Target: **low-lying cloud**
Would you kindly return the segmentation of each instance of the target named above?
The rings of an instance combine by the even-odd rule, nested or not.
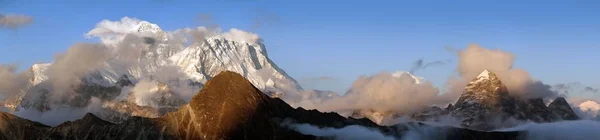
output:
[[[12,113],[15,115],[34,121],[42,123],[51,126],[56,126],[66,121],[71,121],[81,119],[86,113],[91,112],[99,112],[102,108],[102,102],[99,98],[91,97],[89,103],[87,106],[83,108],[59,107],[53,109],[45,112],[41,112],[37,110],[33,109],[20,110]]]
[[[102,44],[97,44],[77,43],[72,46],[68,49],[66,53],[58,54],[55,58],[55,62],[47,69],[48,79],[52,85],[52,87],[53,95],[60,95],[64,93],[68,93],[72,88],[80,83],[82,78],[87,75],[91,72],[99,68],[103,67],[106,61],[109,57],[110,53],[107,47]]]
[[[395,138],[390,136],[385,135],[379,131],[372,128],[368,128],[363,126],[357,125],[352,125],[346,126],[342,128],[334,128],[326,127],[322,128],[309,124],[281,124],[284,126],[306,135],[311,135],[321,137],[333,137],[334,139],[345,140],[362,140],[366,139],[375,140],[395,140]]]
[[[600,133],[597,131],[600,130],[600,122],[596,121],[586,120],[579,120],[577,121],[567,121],[548,123],[530,123],[510,128],[499,130],[502,131],[527,131],[527,135],[525,138],[528,140],[564,140],[568,139],[572,140],[583,139],[600,139]]]
[[[321,111],[334,111],[345,114],[349,112],[361,110],[373,110],[378,112],[399,113],[410,113],[419,111],[435,103],[439,92],[439,90],[427,81],[421,81],[416,77],[404,72],[393,73],[387,72],[383,72],[369,76],[362,76],[357,79],[349,90],[345,95],[330,97],[330,99],[318,100],[313,99],[303,100],[296,104],[300,106],[311,109],[317,109]],[[299,93],[303,95],[307,93]]]

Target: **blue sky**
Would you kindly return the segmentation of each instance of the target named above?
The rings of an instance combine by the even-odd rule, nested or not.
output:
[[[289,74],[302,83],[304,87],[338,91],[344,91],[358,76],[372,74],[383,71],[409,70],[414,61],[422,57],[425,61],[452,60],[448,64],[436,66],[417,72],[416,75],[426,78],[441,87],[456,67],[456,56],[446,51],[443,47],[463,48],[472,43],[476,43],[487,48],[497,48],[516,54],[516,67],[525,69],[535,78],[551,84],[573,82],[577,81],[591,86],[600,87],[600,62],[600,7],[600,2],[589,0],[573,1],[503,1],[499,2],[468,0],[458,1],[323,1],[291,1],[243,0],[193,1],[160,0],[120,2],[116,0],[62,1],[18,1],[10,0],[0,2],[0,14],[15,13],[28,15],[34,18],[33,24],[17,30],[0,29],[0,63],[16,63],[26,68],[34,63],[51,61],[55,53],[62,52],[75,42],[92,41],[84,38],[83,34],[93,28],[102,19],[117,20],[125,16],[133,17],[156,23],[166,30],[172,30],[185,27],[193,27],[201,25],[196,18],[199,14],[207,14],[214,17],[214,22],[224,29],[238,28],[255,32],[263,38],[270,57]],[[323,81],[309,80],[326,75],[336,79]],[[254,27],[257,16],[266,24],[258,28]]]

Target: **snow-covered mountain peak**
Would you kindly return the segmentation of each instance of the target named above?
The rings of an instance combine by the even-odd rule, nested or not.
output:
[[[396,78],[399,78],[404,75],[410,76],[414,81],[415,84],[421,84],[424,80],[424,78],[422,77],[418,77],[414,75],[409,72],[403,71],[398,71],[393,73],[392,72],[392,76]]]
[[[481,82],[488,81],[498,81],[494,83],[500,82],[499,78],[496,75],[496,74],[486,69],[485,69],[473,80],[468,84],[471,85],[476,85]],[[471,86],[467,86],[467,88],[473,87]]]
[[[240,42],[254,43],[258,43],[262,41],[260,37],[256,34],[249,32],[248,32],[234,28],[233,28],[229,30],[230,31],[221,35],[232,40]]]
[[[139,22],[137,26],[138,26],[137,29],[138,32],[147,32],[145,31],[155,33],[163,32],[163,30],[156,24],[151,23],[146,21],[142,21],[140,22]]]
[[[490,77],[490,71],[489,71],[486,69],[480,73],[477,77],[479,79],[489,79]]]
[[[179,66],[186,75],[192,79],[203,83],[207,81],[215,75],[224,70],[230,70],[241,74],[254,84],[257,88],[262,89],[274,88],[275,89],[301,89],[295,80],[294,80],[278,67],[268,58],[264,45],[256,42],[249,42],[238,40],[229,40],[236,38],[231,38],[226,36],[215,36],[207,38],[204,43],[197,43],[186,48],[168,59],[175,65]]]
[[[52,63],[42,63],[38,64],[34,64],[30,69],[31,78],[30,81],[32,85],[35,85],[39,83],[48,79],[48,76],[45,74],[47,69],[49,68]]]
[[[126,35],[131,34],[142,36],[155,38],[162,41],[167,41],[168,37],[167,33],[162,30],[158,25],[150,22],[128,17],[123,17],[121,20],[117,21],[104,20],[97,24],[95,28],[86,33],[86,37],[97,37],[101,39],[103,43],[108,44],[116,44],[120,42],[124,39]]]

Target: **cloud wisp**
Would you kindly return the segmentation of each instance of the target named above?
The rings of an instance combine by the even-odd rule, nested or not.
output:
[[[17,29],[33,23],[33,17],[21,14],[0,14],[0,27],[2,28],[13,29]]]

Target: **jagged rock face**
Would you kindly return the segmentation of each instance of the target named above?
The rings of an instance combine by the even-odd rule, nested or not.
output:
[[[445,111],[450,111],[454,109],[454,108],[453,104],[448,104],[446,108],[445,107]]]
[[[290,90],[300,90],[301,88],[297,82],[283,71],[268,58],[265,46],[261,43],[255,42],[240,42],[229,40],[218,36],[206,39],[204,42],[198,43],[186,48],[169,59],[175,65],[181,68],[181,70],[193,80],[205,83],[213,77],[223,71],[227,70],[242,74],[246,78],[255,86],[260,89],[263,90],[270,88],[283,91]],[[285,80],[289,82],[286,86],[282,83],[274,83],[273,80],[278,81]],[[264,68],[265,73],[261,75],[258,71]],[[271,75],[266,77],[265,75]]]
[[[422,112],[416,113],[411,116],[412,119],[419,121],[438,121],[438,120],[442,115],[446,115],[449,114],[449,111],[445,109],[441,109],[440,107],[434,106],[427,109]]]
[[[572,109],[566,100],[562,97],[559,97],[555,99],[548,107],[554,114],[564,120],[575,120],[579,119],[579,118]]]
[[[515,103],[517,112],[514,112],[517,114],[512,114],[512,117],[514,117],[519,120],[527,120],[537,122],[550,122],[556,119],[556,118],[552,113],[545,105],[542,99],[537,99],[521,100],[517,99]]]
[[[506,115],[515,114],[516,110],[514,105],[516,101],[509,95],[506,87],[494,73],[493,73],[486,70],[483,72],[467,85],[464,92],[456,103],[452,111],[452,115],[456,116],[462,119],[462,125],[468,128],[472,128],[482,130],[489,130],[495,128],[487,123],[499,119],[505,119]]]

